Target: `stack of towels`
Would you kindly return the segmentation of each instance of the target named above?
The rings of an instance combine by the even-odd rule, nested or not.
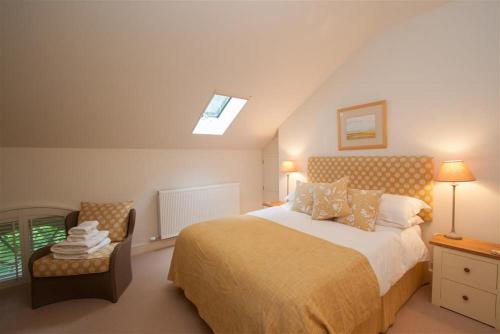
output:
[[[51,247],[51,250],[55,259],[86,259],[93,253],[101,249],[110,243],[110,239],[108,238],[109,232],[105,230],[99,231],[97,228],[99,221],[85,221],[70,229],[68,238],[64,241],[56,244]]]

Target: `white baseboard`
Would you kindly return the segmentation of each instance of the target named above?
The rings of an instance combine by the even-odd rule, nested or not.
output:
[[[134,245],[132,247],[131,252],[132,256],[138,255],[157,250],[169,247],[174,247],[176,238],[174,237],[175,238],[170,238],[166,239],[142,244]]]

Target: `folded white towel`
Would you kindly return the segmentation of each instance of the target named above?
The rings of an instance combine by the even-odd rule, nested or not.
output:
[[[99,243],[109,235],[109,231],[105,230],[101,231],[98,231],[93,237],[87,238],[83,240],[76,240],[70,239],[71,235],[66,241],[64,241],[60,243],[59,244],[64,247],[78,247],[82,246],[84,247],[91,248]]]
[[[85,241],[90,239],[96,236],[99,232],[99,230],[95,229],[86,234],[69,234],[67,238],[68,241]]]
[[[90,254],[67,254],[53,253],[53,257],[54,259],[69,260],[76,260],[80,259],[81,260],[90,258]]]
[[[66,240],[58,243],[52,246],[50,250],[55,251],[61,249],[67,249],[80,250],[84,251],[97,245],[109,235],[109,231],[99,231],[97,235],[87,240],[83,241],[72,241]]]
[[[80,235],[83,234],[87,234],[91,232],[95,229],[96,229],[99,224],[99,222],[95,220],[91,221],[85,221],[72,228],[69,230],[69,234],[76,234]]]
[[[52,245],[51,250],[53,253],[54,258],[58,259],[59,254],[60,255],[88,255],[93,253],[99,250],[107,245],[111,242],[109,238],[105,238],[105,239],[95,246],[91,248],[84,249],[70,248],[58,248],[52,249],[55,247],[53,246]]]

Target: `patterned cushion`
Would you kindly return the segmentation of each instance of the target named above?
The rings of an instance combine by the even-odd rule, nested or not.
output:
[[[95,220],[99,221],[98,230],[109,230],[109,237],[112,242],[118,242],[123,240],[127,234],[129,212],[133,205],[133,201],[126,201],[128,202],[108,203],[101,203],[81,202],[81,208],[78,219],[78,224],[85,221],[91,220]]]
[[[305,213],[311,215],[313,206],[314,186],[312,183],[308,183],[297,181],[296,184],[295,194],[294,201],[292,206],[292,210]]]
[[[86,274],[107,272],[109,269],[110,256],[114,249],[118,243],[112,243],[90,255],[88,259],[66,260],[54,259],[52,253],[49,254],[37,260],[33,264],[33,277],[47,277],[68,276]]]
[[[348,177],[345,177],[333,183],[316,183],[314,189],[314,199],[312,213],[312,218],[322,220],[348,215],[351,211],[347,199],[347,188],[349,181]]]
[[[345,176],[349,176],[350,188],[384,190],[385,193],[414,197],[422,200],[432,207],[433,172],[433,158],[424,156],[327,156],[323,157],[310,157],[308,161],[308,182],[325,183],[333,182]],[[432,221],[432,210],[422,210],[419,215],[427,222]]]
[[[374,231],[380,201],[383,191],[381,190],[365,190],[349,189],[348,193],[349,193],[348,197],[351,208],[351,214],[337,219],[338,222],[358,228],[367,231]]]

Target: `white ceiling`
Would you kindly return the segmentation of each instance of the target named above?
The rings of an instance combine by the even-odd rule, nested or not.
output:
[[[66,147],[167,148],[260,148],[272,137],[281,123],[341,64],[358,48],[372,36],[388,26],[438,6],[441,2],[368,1],[364,2],[107,2],[37,2],[25,3],[3,2],[1,6],[1,109],[3,114],[1,137],[3,146]],[[191,133],[199,117],[214,91],[251,98],[224,136],[198,136]]]

